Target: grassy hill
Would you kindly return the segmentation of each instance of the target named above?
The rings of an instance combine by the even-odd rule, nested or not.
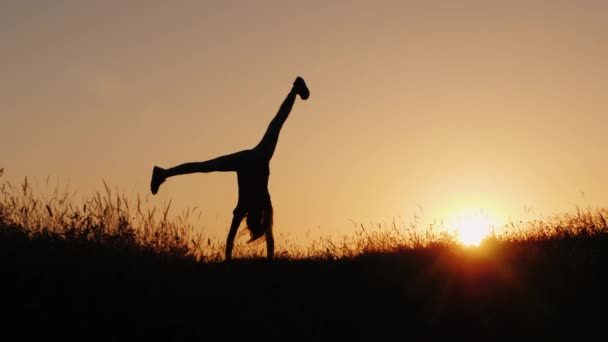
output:
[[[56,198],[43,201],[32,195],[27,185],[16,188],[4,184],[0,204],[0,263],[3,319],[0,333],[2,340],[142,340],[151,338],[169,340],[217,340],[255,338],[303,341],[358,340],[430,340],[465,338],[478,340],[551,338],[589,340],[594,332],[605,336],[605,325],[608,321],[606,288],[608,284],[608,227],[605,220],[606,210],[582,211],[547,222],[535,222],[532,231],[492,237],[478,248],[465,248],[445,237],[423,243],[419,238],[400,239],[391,231],[356,236],[348,248],[328,242],[316,252],[298,255],[286,254],[270,263],[260,258],[240,258],[228,264],[220,261],[221,246],[208,246],[187,233],[187,229],[175,222],[155,221],[152,214],[137,227],[132,218],[134,209],[114,201],[111,192],[78,207]],[[215,248],[215,254],[202,254],[196,249]]]

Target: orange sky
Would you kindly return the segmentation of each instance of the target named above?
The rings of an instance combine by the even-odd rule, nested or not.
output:
[[[85,196],[102,187],[101,179],[131,195],[148,194],[152,165],[171,166],[184,162],[204,160],[252,147],[258,142],[297,75],[306,78],[312,94],[309,102],[298,101],[284,128],[271,167],[270,189],[275,209],[276,232],[298,236],[311,232],[351,232],[351,219],[365,224],[403,217],[407,222],[417,211],[423,221],[440,220],[481,208],[499,220],[521,216],[527,206],[540,216],[572,209],[579,203],[608,207],[608,139],[608,1],[341,1],[300,1],[290,5],[283,1],[156,2],[152,1],[3,1],[0,7],[0,162],[9,180],[20,181],[26,176],[42,182],[49,175]],[[150,201],[158,206],[171,200],[177,210],[198,205],[203,210],[200,226],[224,238],[237,197],[236,174],[213,173],[171,178]]]

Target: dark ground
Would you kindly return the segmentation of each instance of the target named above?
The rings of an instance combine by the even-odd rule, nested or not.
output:
[[[434,340],[462,338],[481,340],[512,339],[551,339],[602,340],[606,338],[608,315],[606,288],[608,284],[608,238],[601,236],[530,242],[491,244],[476,250],[441,247],[410,251],[406,250],[383,254],[370,254],[347,260],[279,260],[269,263],[262,260],[238,260],[230,264],[202,264],[187,260],[172,259],[139,250],[109,248],[100,245],[29,238],[22,233],[7,228],[0,231],[0,269],[2,276],[2,327],[0,339],[5,341],[38,340],[234,340],[240,338],[280,339],[285,341],[356,340]]]

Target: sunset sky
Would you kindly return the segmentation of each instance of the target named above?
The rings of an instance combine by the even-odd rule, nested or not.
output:
[[[153,165],[168,167],[185,162],[201,161],[255,146],[298,75],[305,78],[312,94],[308,101],[298,101],[284,127],[271,166],[270,189],[275,209],[275,233],[302,237],[309,232],[347,233],[353,230],[353,221],[365,224],[401,218],[409,222],[416,213],[422,222],[449,221],[482,209],[496,224],[525,215],[545,216],[574,209],[577,204],[608,207],[608,1],[391,1],[4,1],[0,2],[0,168],[5,168],[5,179],[20,183],[26,176],[42,187],[47,176],[86,197],[103,188],[102,180],[133,198],[138,193],[157,206],[172,200],[175,214],[194,205],[203,211],[198,226],[224,239],[237,198],[236,173],[197,174],[169,179],[153,197],[148,189]]]

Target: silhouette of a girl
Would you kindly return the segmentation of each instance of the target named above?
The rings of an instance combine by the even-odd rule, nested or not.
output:
[[[268,259],[272,259],[274,252],[274,242],[272,229],[273,223],[273,209],[268,189],[269,173],[269,163],[274,153],[281,128],[291,112],[297,94],[303,101],[309,97],[309,91],[305,82],[301,77],[297,77],[290,92],[280,107],[278,112],[269,125],[265,134],[259,144],[252,149],[246,150],[212,159],[207,161],[186,163],[167,169],[156,166],[153,169],[151,184],[151,193],[156,194],[160,186],[167,178],[175,176],[194,173],[221,172],[233,171],[237,172],[239,196],[237,205],[233,212],[233,217],[226,243],[225,256],[227,261],[231,259],[234,240],[241,221],[246,217],[247,226],[251,237],[250,242],[265,237],[266,241]]]

